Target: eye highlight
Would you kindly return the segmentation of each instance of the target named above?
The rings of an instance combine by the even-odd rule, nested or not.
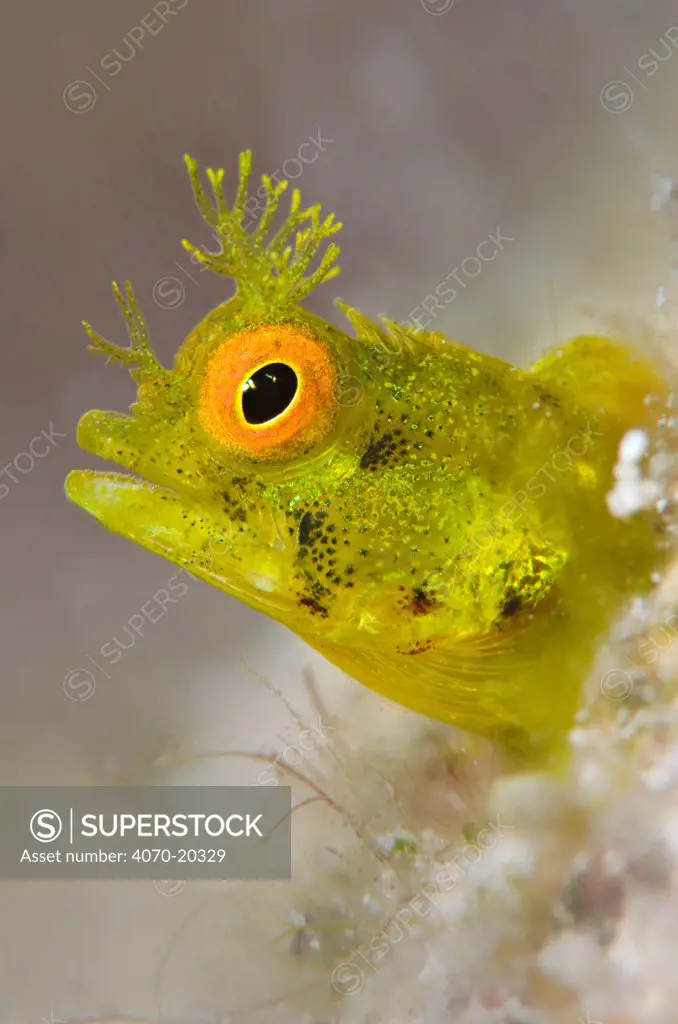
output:
[[[336,390],[337,368],[328,344],[305,327],[287,324],[260,327],[235,333],[215,352],[208,364],[201,388],[199,414],[203,428],[227,448],[255,458],[283,459],[294,456],[318,443],[333,425],[338,409]]]

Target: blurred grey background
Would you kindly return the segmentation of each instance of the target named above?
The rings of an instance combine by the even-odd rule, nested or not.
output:
[[[674,222],[650,214],[654,175],[678,174],[678,16],[672,3],[625,0],[371,0],[257,0],[236,4],[192,0],[41,3],[31,0],[4,10],[3,132],[1,464],[15,477],[0,475],[3,593],[0,752],[0,782],[108,782],[143,778],[166,751],[270,747],[287,729],[285,712],[262,679],[303,705],[303,667],[313,665],[326,693],[342,695],[351,685],[282,629],[190,579],[187,593],[105,674],[89,661],[174,573],[171,566],[105,531],[63,497],[63,479],[68,469],[95,464],[75,446],[76,420],[90,407],[125,409],[135,397],[128,375],[87,352],[81,318],[115,341],[126,338],[109,290],[110,279],[132,279],[160,356],[169,361],[187,332],[224,296],[224,281],[193,266],[179,240],[210,241],[192,202],[181,154],[224,169],[234,187],[239,150],[253,148],[256,174],[287,170],[308,202],[321,202],[342,220],[342,276],[313,296],[313,309],[341,323],[331,301],[337,294],[371,314],[404,319],[497,228],[511,240],[436,318],[435,327],[470,345],[525,364],[552,344],[616,317],[632,326],[653,316],[659,286],[673,294]],[[149,885],[0,884],[0,1021],[154,1013],[154,973],[183,911]],[[50,450],[31,465],[29,443],[43,431],[54,433]],[[300,162],[300,146],[320,133],[323,143],[314,161]],[[255,782],[255,768],[231,765],[227,780]],[[97,689],[87,693],[69,672],[91,671]],[[207,768],[189,778],[214,779]],[[375,729],[382,703],[374,698]]]

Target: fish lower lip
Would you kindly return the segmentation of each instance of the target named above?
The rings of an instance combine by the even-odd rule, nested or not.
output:
[[[85,470],[75,470],[68,474],[65,485],[67,497],[92,515],[110,530],[124,535],[162,554],[172,550],[178,527],[177,516],[184,527],[181,535],[185,534],[185,522],[186,502],[173,491],[147,482],[128,473]],[[162,506],[162,515],[158,514]]]
[[[68,475],[65,485],[67,498],[95,517],[106,528],[129,539],[251,606],[273,615],[283,607],[285,600],[282,594],[276,592],[276,584],[262,585],[262,579],[252,573],[250,560],[242,556],[234,558],[232,547],[232,533],[235,527],[231,521],[216,517],[211,508],[194,498],[125,473],[87,470],[75,470]]]
[[[215,521],[207,509],[194,499],[185,497],[171,490],[124,473],[86,470],[75,470],[68,475],[65,485],[67,497],[97,519],[102,525],[215,585],[230,592],[238,592],[241,585],[237,569],[229,555],[228,537],[224,535],[224,523]]]

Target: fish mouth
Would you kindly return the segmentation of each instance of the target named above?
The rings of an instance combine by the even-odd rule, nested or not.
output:
[[[274,547],[262,542],[262,538],[256,543],[216,505],[205,499],[204,493],[180,490],[161,482],[144,479],[139,474],[154,464],[138,456],[131,445],[121,445],[120,431],[137,428],[134,419],[119,414],[94,411],[84,415],[78,425],[77,443],[86,451],[103,458],[116,461],[131,472],[99,470],[72,470],[65,480],[65,492],[68,499],[90,514],[109,530],[125,537],[255,608],[277,617],[287,604],[280,578],[280,552],[276,560]]]

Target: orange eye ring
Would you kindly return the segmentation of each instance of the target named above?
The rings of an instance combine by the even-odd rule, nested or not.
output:
[[[336,393],[337,369],[327,344],[308,329],[295,325],[267,325],[235,333],[217,350],[208,363],[201,387],[199,414],[203,428],[228,449],[256,458],[280,459],[290,457],[310,448],[324,437],[334,422],[338,407]],[[250,422],[245,415],[243,396],[249,381],[268,364],[282,364],[292,370],[297,380],[296,392],[287,406],[278,414],[263,422]]]

